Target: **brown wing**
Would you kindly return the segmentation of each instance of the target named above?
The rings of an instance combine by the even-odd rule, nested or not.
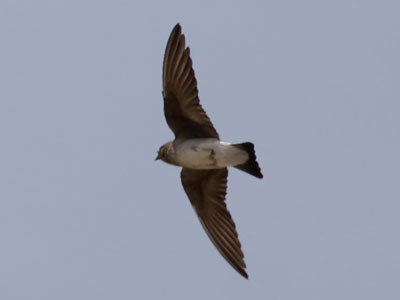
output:
[[[227,168],[222,169],[204,170],[196,170],[183,168],[181,174],[181,178],[184,189],[192,204],[204,229],[215,246],[222,255],[231,265],[237,271],[246,278],[249,278],[245,270],[246,266],[244,261],[244,257],[232,217],[226,207],[225,200],[227,185],[227,178],[228,172]]]
[[[190,57],[190,51],[189,47],[185,47],[185,38],[181,31],[181,27],[178,23],[172,31],[168,41],[165,53],[163,68],[163,85],[164,111],[167,123],[174,133],[176,138],[219,138],[218,134],[212,124],[199,102],[197,83],[192,65],[192,61]]]

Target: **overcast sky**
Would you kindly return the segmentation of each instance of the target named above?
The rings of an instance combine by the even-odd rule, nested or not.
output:
[[[400,32],[400,1],[88,1],[21,1],[0,0],[0,300],[207,299],[324,299],[400,299]],[[165,46],[171,30],[177,22],[181,24],[191,51],[199,87],[200,100],[223,140],[234,142],[253,141],[264,176],[263,181],[235,169],[230,170],[227,203],[236,222],[251,280],[245,280],[232,269],[217,252],[202,229],[181,186],[180,169],[154,160],[159,146],[173,137],[164,119],[161,92],[161,68]]]

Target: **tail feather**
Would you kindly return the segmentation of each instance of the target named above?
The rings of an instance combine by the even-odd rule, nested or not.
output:
[[[238,165],[234,166],[234,167],[252,175],[258,178],[263,178],[263,176],[261,172],[261,170],[256,160],[255,150],[254,149],[254,145],[250,142],[244,142],[246,143],[237,144],[233,145],[247,152],[249,156],[249,159],[245,163]]]

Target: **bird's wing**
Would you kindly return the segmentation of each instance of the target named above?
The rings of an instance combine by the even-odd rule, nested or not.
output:
[[[233,268],[246,278],[249,278],[245,270],[246,266],[234,222],[226,206],[225,201],[227,186],[227,178],[228,172],[227,168],[208,170],[196,170],[183,168],[181,174],[181,178],[184,189],[192,204],[205,231],[217,249]]]
[[[163,85],[164,111],[167,123],[174,133],[176,138],[215,138],[219,139],[219,135],[205,112],[199,102],[197,83],[192,65],[192,61],[190,57],[190,51],[189,47],[185,47],[185,38],[181,31],[181,27],[178,23],[172,31],[166,47],[163,66]]]

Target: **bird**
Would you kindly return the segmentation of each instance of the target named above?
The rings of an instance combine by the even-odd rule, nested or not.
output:
[[[261,179],[263,175],[256,159],[254,145],[250,142],[235,144],[221,141],[217,132],[199,101],[197,82],[190,53],[190,48],[185,45],[185,37],[179,22],[173,29],[168,40],[165,51],[162,72],[162,92],[166,122],[175,135],[175,139],[164,144],[159,148],[156,159],[182,168],[181,173],[181,181],[184,189],[206,233],[216,248],[225,259],[239,274],[248,279],[244,257],[235,224],[227,207],[225,201],[227,190],[228,167],[233,167]]]

